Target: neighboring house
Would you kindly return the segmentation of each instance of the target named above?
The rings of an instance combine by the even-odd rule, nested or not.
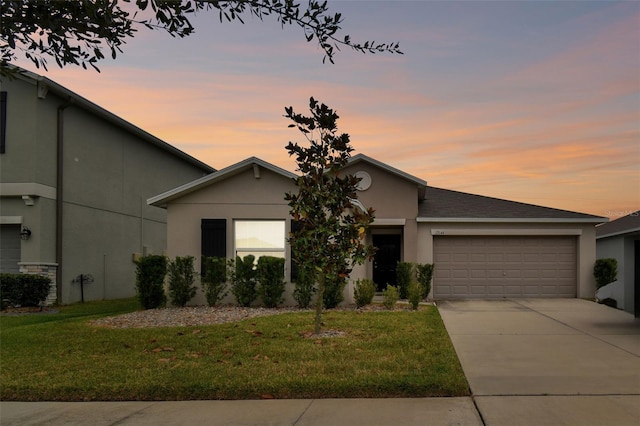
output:
[[[613,258],[617,260],[617,282],[603,287],[599,292],[615,299],[617,303],[617,307],[635,315],[640,318],[640,210],[628,215],[596,227],[596,246],[597,258]]]
[[[45,274],[53,278],[54,285],[49,300],[69,303],[81,300],[81,287],[74,279],[81,274],[90,274],[94,281],[84,285],[84,300],[121,298],[135,295],[135,267],[133,257],[143,253],[163,253],[166,248],[166,212],[145,204],[148,197],[215,171],[214,169],[142,130],[45,77],[24,71],[11,78],[1,77],[2,107],[1,111],[0,188],[0,272]]]
[[[595,289],[593,266],[596,258],[595,241],[595,224],[606,222],[606,218],[429,187],[425,181],[359,153],[352,158],[344,170],[361,178],[358,198],[364,205],[375,209],[375,220],[367,236],[368,241],[378,248],[374,261],[355,268],[345,292],[345,302],[353,302],[353,280],[370,277],[381,290],[387,283],[395,284],[395,269],[398,261],[435,263],[435,272],[431,296],[435,299],[524,297],[593,297]],[[198,269],[203,256],[221,256],[229,258],[250,253],[282,256],[287,259],[285,279],[291,283],[291,252],[286,240],[292,224],[284,193],[297,191],[294,181],[296,175],[256,158],[250,158],[212,174],[148,199],[149,204],[168,209],[168,253],[170,257],[190,255],[197,257]],[[292,303],[290,283],[286,303]],[[204,303],[200,295],[196,303]]]

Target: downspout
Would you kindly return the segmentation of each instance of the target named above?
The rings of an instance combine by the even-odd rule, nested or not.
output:
[[[63,171],[64,157],[63,159],[64,149],[64,110],[72,104],[71,99],[67,102],[59,106],[57,110],[57,152],[56,156],[57,162],[56,175],[56,261],[57,265],[56,274],[56,294],[58,303],[62,303],[62,272],[63,232],[63,186],[64,180]]]

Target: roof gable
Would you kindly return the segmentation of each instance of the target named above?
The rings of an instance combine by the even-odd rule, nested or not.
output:
[[[242,161],[198,179],[148,199],[147,204],[153,205],[159,207],[165,207],[171,201],[209,186],[221,181],[228,179],[249,169],[253,169],[255,174],[259,175],[261,167],[289,179],[297,179],[298,176],[294,174],[256,157],[251,157]]]
[[[419,220],[424,222],[429,221],[481,221],[485,222],[496,221],[519,221],[523,222],[538,221],[570,221],[599,223],[606,222],[606,218],[580,213],[529,204],[449,190],[431,187],[427,187],[426,198],[419,207]]]
[[[401,170],[395,168],[387,164],[374,159],[363,154],[358,154],[350,158],[346,166],[350,166],[358,164],[360,162],[364,162],[375,166],[385,171],[417,185],[418,189],[419,200],[424,199],[425,191],[428,183],[424,180],[409,174]]]
[[[636,232],[640,232],[640,211],[636,211],[613,221],[600,225],[596,227],[596,238],[602,238],[625,234]]]

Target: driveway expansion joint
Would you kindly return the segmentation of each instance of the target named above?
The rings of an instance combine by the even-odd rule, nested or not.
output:
[[[116,426],[122,424],[133,417],[145,411],[149,408],[155,405],[155,403],[150,403],[150,404],[135,411],[110,424],[110,426]]]
[[[300,421],[302,418],[313,404],[315,400],[316,399],[313,399],[309,401],[309,402],[302,412],[300,414],[295,420],[292,424],[292,426],[296,426]]]
[[[508,299],[512,302],[530,311],[540,315],[546,318],[558,323],[579,333],[595,339],[601,342],[616,348],[625,352],[637,358],[640,358],[640,356],[635,353],[601,338],[597,335],[592,334],[585,331],[581,329],[566,323],[555,318],[551,316],[527,306],[521,304],[515,299]]]

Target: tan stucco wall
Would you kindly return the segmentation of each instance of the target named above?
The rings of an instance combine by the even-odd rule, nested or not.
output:
[[[470,235],[572,235],[577,238],[577,298],[593,298],[595,293],[595,280],[593,276],[593,266],[596,260],[595,237],[595,225],[580,223],[503,223],[443,222],[439,223],[421,222],[418,226],[418,241],[417,250],[419,263],[433,263],[433,248],[434,248],[432,231],[442,231],[444,236],[449,232],[464,232],[468,231]]]
[[[416,219],[418,212],[418,185],[414,183],[371,164],[364,162],[360,162],[345,168],[345,173],[354,174],[359,171],[366,171],[371,177],[372,184],[369,189],[357,192],[358,199],[368,208],[372,207],[375,211],[375,220],[372,226],[373,230],[394,228],[403,230],[403,240],[402,257],[403,261],[412,262],[417,261],[417,224]],[[404,220],[404,225],[390,225],[393,221]]]
[[[227,257],[232,258],[234,251],[234,219],[286,219],[285,232],[290,232],[289,206],[284,199],[284,193],[297,190],[292,180],[261,167],[259,179],[255,177],[252,167],[238,174],[170,202],[167,209],[168,215],[167,237],[168,241],[168,256],[172,259],[178,256],[194,255],[196,270],[200,273],[201,251],[201,219],[226,219],[227,249]],[[207,304],[203,294],[199,289],[197,296],[190,302],[194,304]],[[288,283],[285,304],[294,304],[291,295],[294,288]],[[289,261],[286,265],[285,280],[290,283]],[[229,294],[223,303],[234,303],[234,297]],[[290,259],[290,249],[287,244],[285,254],[288,260]]]

